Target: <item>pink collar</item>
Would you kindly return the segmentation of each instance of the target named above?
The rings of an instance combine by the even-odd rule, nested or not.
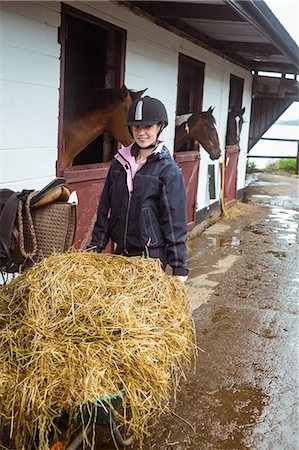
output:
[[[119,160],[118,155],[120,155],[129,163],[130,163],[134,160],[135,163],[135,159],[133,155],[132,157],[131,150],[133,144],[132,144],[126,147],[122,147],[115,156],[116,159]],[[153,153],[154,154],[161,153],[164,145],[166,144],[162,141],[158,141],[158,144],[156,148]]]
[[[131,153],[131,148],[133,144],[130,145],[119,150],[115,156],[115,159],[123,166],[126,171],[127,177],[127,185],[129,192],[132,192],[133,186],[133,180],[137,171],[147,162],[147,158],[143,160],[140,164],[136,164],[135,158]],[[157,146],[153,153],[154,154],[161,153],[165,142],[160,141]]]

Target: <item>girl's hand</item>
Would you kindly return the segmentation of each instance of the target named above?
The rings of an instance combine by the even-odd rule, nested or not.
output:
[[[188,281],[188,277],[187,275],[183,276],[179,275],[175,275],[174,277],[183,283],[186,283],[187,279]]]

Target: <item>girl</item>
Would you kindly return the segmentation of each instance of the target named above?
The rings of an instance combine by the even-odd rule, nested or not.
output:
[[[99,204],[97,218],[94,227],[90,246],[95,248],[97,252],[101,252],[106,246],[110,238],[116,245],[115,253],[127,256],[139,256],[159,258],[164,271],[168,263],[172,268],[173,275],[179,278],[183,282],[187,281],[186,250],[186,233],[187,229],[186,212],[186,192],[182,173],[162,141],[158,140],[159,135],[168,124],[167,112],[163,104],[157,99],[146,96],[134,101],[129,109],[127,123],[128,129],[134,140],[133,144],[118,151],[109,171]]]

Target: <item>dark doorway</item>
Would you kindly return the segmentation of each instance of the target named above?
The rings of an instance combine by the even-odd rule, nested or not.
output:
[[[204,82],[204,72],[205,64],[187,56],[180,54],[179,56],[177,96],[176,115],[177,119],[186,114],[197,113],[202,111],[203,86]],[[197,193],[200,163],[199,148],[199,144],[192,140],[187,140],[174,155],[176,161],[183,173],[186,185],[187,205],[187,215],[188,231],[192,229],[196,223],[196,215]]]
[[[177,99],[176,114],[177,118],[182,115],[201,112],[202,110],[203,87],[204,81],[204,74],[205,64],[187,56],[180,54],[179,57],[178,78]],[[188,151],[199,150],[199,144],[193,140],[189,140],[178,151]]]
[[[224,161],[225,163],[222,173],[221,171],[222,177],[224,173],[223,187],[224,193],[224,205],[228,208],[234,205],[237,200],[238,161],[240,151],[239,142],[240,134],[242,126],[242,114],[241,114],[243,94],[244,80],[231,74],[230,79],[229,104],[226,137],[225,157]]]
[[[201,62],[184,55],[180,54],[179,57],[178,82],[177,101],[177,109],[176,114],[181,115],[189,113],[194,113],[201,112],[202,108],[203,87],[204,77],[204,63]]]
[[[62,4],[62,23],[59,32],[59,41],[61,45],[61,76],[60,99],[59,136],[59,146],[57,166],[57,175],[65,178],[71,192],[76,191],[78,200],[77,228],[75,242],[76,248],[84,249],[90,240],[99,200],[112,159],[118,144],[106,133],[93,141],[77,156],[72,166],[60,167],[60,160],[63,153],[63,123],[64,119],[81,111],[87,104],[88,93],[93,89],[112,88],[119,88],[123,85],[126,31],[67,5]],[[108,158],[103,156],[108,154]]]
[[[230,78],[229,102],[229,108],[230,110],[233,106],[239,109],[243,108],[242,107],[243,92],[244,84],[244,80],[234,75],[231,75]]]
[[[237,145],[239,144],[239,142],[243,121],[243,116],[245,109],[242,112],[242,104],[244,83],[243,79],[233,75],[231,75],[230,78],[229,103],[228,115],[227,117],[226,140],[226,146]]]
[[[121,83],[121,76],[123,72],[123,67],[125,32],[112,25],[63,5],[63,21],[60,35],[64,44],[63,118],[70,117],[74,115],[84,107],[84,98],[89,97],[93,89],[119,87]],[[112,156],[115,152],[117,144],[109,135],[104,134],[94,140],[74,159],[73,166],[87,164],[102,163],[104,153]],[[104,146],[109,147],[109,151],[104,151]]]

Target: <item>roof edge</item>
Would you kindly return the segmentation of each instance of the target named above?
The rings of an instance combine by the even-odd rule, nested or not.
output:
[[[299,47],[263,0],[255,1],[257,0],[249,0],[245,1],[239,0],[226,0],[226,3],[255,26],[276,46],[286,55],[293,60],[293,64],[297,69],[299,74]]]

